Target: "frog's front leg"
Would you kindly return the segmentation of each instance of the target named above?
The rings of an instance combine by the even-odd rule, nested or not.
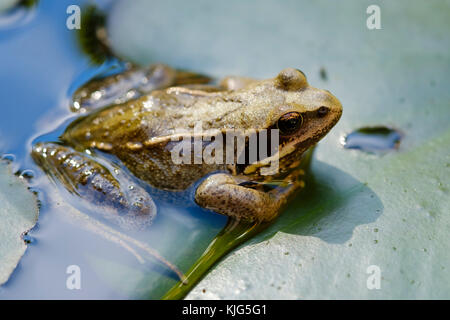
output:
[[[304,185],[302,181],[290,176],[285,179],[285,186],[276,188],[268,192],[252,188],[253,183],[250,181],[240,181],[236,178],[228,174],[219,173],[210,176],[200,184],[196,191],[195,200],[200,206],[228,216],[237,220],[263,222],[267,222],[275,218],[287,201],[288,197],[294,193]]]
[[[61,182],[68,191],[78,197],[77,201],[82,200],[81,203],[96,214],[126,229],[141,229],[150,225],[156,214],[156,207],[152,199],[144,189],[133,183],[126,177],[121,177],[120,181],[105,167],[86,154],[65,146],[53,143],[38,143],[33,147],[32,156],[35,162],[55,180]]]

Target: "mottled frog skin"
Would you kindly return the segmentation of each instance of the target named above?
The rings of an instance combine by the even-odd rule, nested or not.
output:
[[[330,92],[309,86],[305,76],[300,70],[290,68],[282,70],[276,77],[266,80],[255,80],[247,78],[229,77],[216,84],[208,84],[208,78],[188,72],[177,78],[177,71],[162,65],[170,76],[170,80],[158,73],[159,79],[149,92],[125,88],[139,94],[127,95],[121,92],[117,101],[105,106],[101,100],[97,107],[92,101],[93,93],[106,93],[102,86],[105,82],[90,83],[78,92],[76,110],[84,109],[85,114],[81,115],[67,127],[57,143],[38,143],[33,146],[32,157],[50,176],[59,181],[71,192],[92,203],[108,210],[103,210],[105,218],[114,220],[122,225],[140,228],[148,226],[156,214],[156,209],[152,199],[142,187],[130,183],[131,178],[124,170],[117,174],[116,169],[123,165],[131,175],[154,188],[176,192],[187,189],[200,179],[206,177],[198,186],[195,192],[195,202],[203,208],[210,209],[238,220],[255,221],[269,221],[275,218],[289,197],[304,185],[301,179],[303,171],[298,168],[304,156],[338,121],[342,112],[341,104]],[[171,151],[179,142],[178,129],[191,130],[200,120],[204,131],[212,129],[220,131],[224,138],[235,129],[244,130],[279,129],[279,147],[276,156],[279,162],[279,170],[270,176],[261,173],[266,159],[259,159],[255,162],[242,164],[175,164],[171,156]],[[268,182],[280,181],[278,188],[269,187]],[[83,99],[89,99],[83,106]]]

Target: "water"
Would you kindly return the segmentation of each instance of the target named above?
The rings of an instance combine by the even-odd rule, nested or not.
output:
[[[41,0],[36,7],[16,18],[6,22],[0,18],[0,97],[2,115],[0,119],[0,154],[12,161],[13,169],[23,176],[33,190],[37,191],[42,204],[38,225],[25,236],[29,246],[24,256],[8,282],[0,288],[0,299],[115,299],[148,297],[157,299],[178,280],[175,274],[146,255],[143,250],[135,248],[137,256],[122,246],[87,229],[75,221],[68,196],[62,189],[59,197],[55,185],[49,182],[48,177],[35,165],[30,156],[32,141],[54,141],[70,121],[77,117],[70,112],[70,97],[79,86],[94,76],[108,70],[114,62],[109,61],[99,66],[94,65],[80,50],[76,42],[75,31],[66,29],[66,9],[73,1],[49,1]],[[128,235],[157,250],[165,257],[184,271],[197,259],[212,239],[225,224],[225,217],[205,211],[195,206],[188,208],[157,203],[159,212],[150,230]],[[81,290],[69,290],[66,285],[68,275],[66,271],[69,265],[78,265],[81,270]],[[144,257],[144,263],[139,262],[138,256]],[[109,1],[97,1],[104,5]]]
[[[392,150],[398,149],[402,138],[402,134],[398,130],[383,126],[376,126],[372,127],[365,127],[355,130],[346,136],[343,144],[346,149],[355,149],[370,153],[383,153]]]

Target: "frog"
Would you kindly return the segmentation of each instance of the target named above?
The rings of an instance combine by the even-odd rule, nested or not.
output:
[[[102,86],[105,82],[93,82],[78,92],[74,110],[80,113],[65,129],[57,141],[33,143],[31,154],[33,159],[53,180],[59,182],[70,192],[89,204],[100,208],[103,217],[125,228],[137,229],[148,228],[156,217],[157,209],[147,187],[178,195],[184,191],[193,189],[191,193],[195,204],[206,210],[222,214],[235,221],[258,222],[271,222],[278,216],[291,197],[304,187],[302,163],[308,160],[316,144],[335,126],[342,114],[342,106],[339,100],[328,91],[310,86],[303,72],[295,68],[285,68],[272,78],[261,80],[244,77],[231,76],[214,83],[207,77],[170,69],[166,66],[158,66],[155,70],[167,70],[157,73],[158,80],[150,89],[127,95],[130,89],[113,91],[118,98],[96,104],[88,103],[80,107],[84,98],[94,96],[98,92],[108,92]],[[200,138],[204,138],[204,132],[214,132],[224,138],[241,130],[249,130],[257,135],[264,131],[277,132],[278,138],[275,153],[238,163],[236,154],[230,157],[233,161],[174,163],[174,151],[179,149],[181,143],[193,144],[198,136],[194,129],[199,122],[203,131]],[[205,151],[215,140],[202,140],[200,153]],[[266,173],[273,160],[279,164],[276,171]],[[241,152],[248,153],[250,141],[247,137]],[[126,76],[132,79],[133,69]],[[195,146],[191,150],[195,159],[195,150]],[[109,79],[106,83],[118,83]],[[223,159],[227,155],[224,146]]]

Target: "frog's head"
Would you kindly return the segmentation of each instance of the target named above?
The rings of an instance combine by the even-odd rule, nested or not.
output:
[[[310,87],[305,76],[300,70],[289,68],[281,71],[274,79],[268,80],[265,84],[266,88],[272,88],[273,92],[272,96],[276,96],[278,98],[270,100],[271,106],[266,105],[265,109],[267,113],[265,127],[271,129],[278,129],[279,139],[279,144],[278,153],[255,164],[248,166],[245,171],[249,174],[253,172],[259,167],[268,166],[270,162],[276,159],[279,163],[279,171],[282,173],[288,171],[301,157],[304,152],[314,145],[328,133],[341,117],[342,111],[342,106],[338,99],[328,91]]]

